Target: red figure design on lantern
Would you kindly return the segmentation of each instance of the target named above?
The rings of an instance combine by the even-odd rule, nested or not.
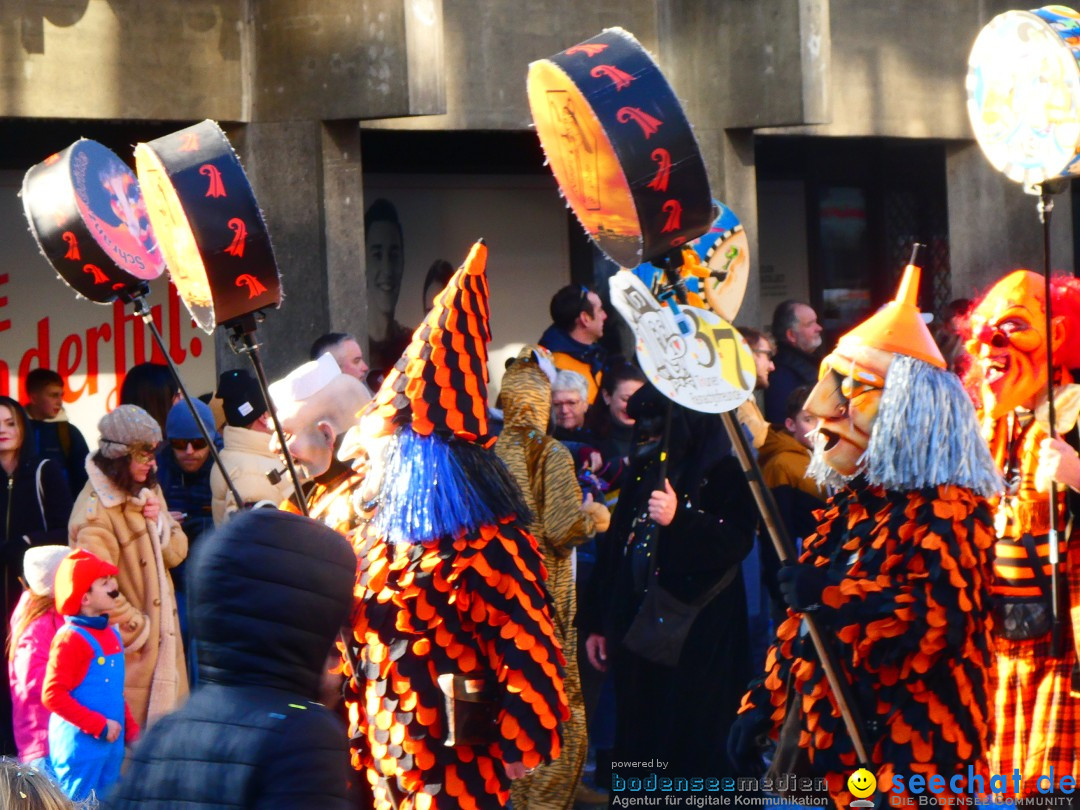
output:
[[[566,55],[573,55],[579,53],[584,53],[590,58],[602,52],[608,48],[607,44],[597,43],[583,44],[574,46],[566,50]]]
[[[652,180],[647,184],[647,188],[662,192],[667,192],[672,162],[670,154],[665,148],[657,148],[651,154],[651,159],[658,164],[658,169],[656,174]]]
[[[661,231],[661,233],[669,232],[679,230],[681,222],[682,207],[678,200],[670,199],[663,204],[662,210],[668,213],[667,221]]]
[[[671,247],[679,247],[686,242],[686,237],[682,235],[674,238],[669,243]]]
[[[646,139],[656,132],[663,122],[645,112],[639,108],[626,106],[619,109],[616,115],[617,120],[621,123],[627,123],[633,121],[639,124]]]
[[[184,152],[191,152],[198,151],[200,147],[199,141],[197,133],[189,132],[182,137],[181,145],[179,147],[179,151]]]
[[[233,218],[228,221],[228,226],[235,234],[231,243],[225,252],[237,257],[242,257],[243,255],[247,232],[245,223],[240,218]]]
[[[257,278],[250,274],[244,274],[237,277],[235,285],[239,287],[247,285],[250,300],[267,291],[265,287]]]
[[[625,72],[614,66],[605,64],[596,66],[590,71],[590,75],[595,78],[607,77],[612,80],[617,91],[619,91],[629,86],[635,77]]]
[[[115,290],[120,290],[125,288],[125,285],[122,283],[116,283],[112,285],[112,289]]]
[[[227,195],[222,179],[221,174],[217,167],[211,164],[204,164],[199,169],[199,173],[209,178],[209,183],[205,197],[226,197]]]
[[[74,233],[70,231],[66,231],[61,235],[66,244],[67,242],[68,248],[64,258],[77,261],[80,260],[80,252],[78,246],[77,239]]]
[[[109,280],[105,273],[96,265],[88,263],[84,265],[83,272],[88,274],[92,274],[94,284],[98,284],[107,283]]]

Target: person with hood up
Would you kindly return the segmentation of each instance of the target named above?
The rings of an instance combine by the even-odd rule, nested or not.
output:
[[[533,808],[572,808],[587,751],[585,712],[577,661],[577,632],[573,622],[578,608],[574,574],[575,547],[609,526],[610,516],[606,507],[588,497],[583,504],[571,454],[561,443],[546,434],[551,408],[551,386],[555,371],[549,352],[539,347],[525,346],[503,377],[500,398],[506,421],[494,447],[496,455],[504,461],[519,486],[535,518],[529,528],[538,541],[548,575],[546,586],[554,604],[556,637],[567,659],[564,686],[570,707],[570,718],[563,726],[563,751],[558,760],[513,783],[511,793],[514,810]]]
[[[121,784],[105,806],[111,810],[167,808],[280,808],[340,810],[350,807],[346,793],[348,774],[347,742],[340,721],[327,709],[316,702],[328,653],[350,610],[356,560],[347,542],[336,532],[314,520],[282,511],[261,509],[238,514],[203,541],[192,562],[190,581],[190,614],[198,648],[200,687],[185,705],[150,729],[132,755]]]

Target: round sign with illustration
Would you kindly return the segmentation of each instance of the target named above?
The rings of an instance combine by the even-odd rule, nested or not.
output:
[[[744,296],[749,274],[749,246],[745,231],[732,210],[719,201],[713,200],[714,210],[720,211],[707,233],[682,248],[682,263],[678,270],[680,278],[687,289],[689,305],[711,310],[727,321],[735,321]],[[663,270],[650,262],[637,266],[633,271],[645,284],[656,297],[668,282]]]
[[[265,222],[240,161],[224,133],[215,122],[208,120],[155,140],[135,146],[136,169],[147,200],[148,210],[178,293],[199,326],[209,334],[217,324],[233,321],[260,309],[280,306],[281,290],[279,275]]]
[[[1056,5],[1029,11],[1008,11],[994,17],[979,33],[970,52],[966,83],[968,112],[977,141],[991,163],[1009,178],[1030,188],[1056,178],[1080,175],[1080,15],[1068,7]]]
[[[591,238],[605,254],[622,267],[632,267],[678,248],[707,231],[713,216],[707,175],[696,139],[672,89],[651,57],[633,36],[621,28],[613,28],[530,66],[527,79],[529,105],[541,144],[564,197]]]
[[[136,176],[118,156],[100,143],[86,139],[80,140],[32,167],[25,176],[21,193],[25,214],[42,252],[64,281],[81,295],[97,303],[108,304],[127,296],[163,274],[165,266]]]
[[[714,312],[688,305],[661,304],[636,273],[623,269],[612,276],[609,283],[611,303],[630,326],[635,336],[637,357],[643,371],[653,385],[668,398],[693,410],[709,413],[723,413],[734,409],[752,396],[756,375],[753,355],[746,341],[733,326]]]

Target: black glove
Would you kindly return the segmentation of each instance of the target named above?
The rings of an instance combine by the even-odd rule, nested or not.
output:
[[[762,756],[762,746],[773,722],[765,710],[756,707],[737,716],[729,732],[727,743],[728,756],[740,776],[758,777],[765,771]]]
[[[796,612],[806,612],[816,610],[820,605],[822,592],[828,583],[826,569],[807,564],[785,564],[778,570],[777,577],[779,588],[784,601]]]

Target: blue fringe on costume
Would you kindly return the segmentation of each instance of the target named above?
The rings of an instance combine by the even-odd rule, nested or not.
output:
[[[988,498],[1001,491],[1003,484],[985,441],[981,435],[972,403],[956,375],[914,358],[897,354],[890,365],[878,412],[867,448],[860,462],[865,462],[864,474],[869,483],[897,491],[907,491],[942,485],[959,485]],[[820,452],[816,451],[808,473],[821,483],[832,486],[842,486],[845,480],[824,464]]]
[[[403,426],[387,446],[382,480],[378,497],[379,509],[373,522],[376,532],[393,544],[404,542],[417,543],[437,537],[454,536],[463,531],[473,531],[516,514],[525,526],[531,521],[531,514],[515,482],[503,463],[493,452],[479,446],[435,433],[429,436],[418,435],[408,426]]]

